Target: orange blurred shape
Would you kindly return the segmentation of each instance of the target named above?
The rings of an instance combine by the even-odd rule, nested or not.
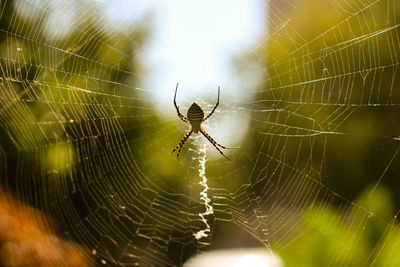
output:
[[[51,221],[38,211],[21,203],[2,191],[0,189],[0,266],[79,266],[81,267],[92,266],[92,262],[89,255],[88,251],[75,243],[58,238],[49,228],[52,224]]]

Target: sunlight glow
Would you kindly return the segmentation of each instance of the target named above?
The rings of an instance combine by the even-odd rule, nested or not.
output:
[[[163,105],[166,99],[169,99],[177,81],[187,90],[182,91],[183,97],[193,99],[200,96],[205,97],[202,93],[207,89],[208,96],[214,96],[215,89],[219,84],[223,88],[236,88],[237,81],[231,65],[235,56],[239,56],[256,43],[263,31],[264,3],[259,0],[246,0],[232,1],[226,0],[214,1],[210,0],[198,1],[186,1],[173,0],[169,1],[156,1],[154,8],[154,36],[145,56],[150,75],[146,82],[147,86],[157,91],[157,102]]]
[[[256,267],[269,267],[270,265],[268,261],[264,258],[256,255],[251,254],[247,254],[239,259],[235,264],[234,266],[237,267],[249,267],[247,266]]]
[[[282,267],[283,263],[281,259],[275,254],[271,252],[264,249],[233,249],[231,250],[218,250],[200,254],[189,260],[184,266],[187,267],[205,267],[203,266],[212,267]]]

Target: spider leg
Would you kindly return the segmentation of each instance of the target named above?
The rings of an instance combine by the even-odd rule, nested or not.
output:
[[[183,146],[191,134],[192,134],[193,130],[192,129],[188,131],[177,146],[173,149],[171,153],[172,153],[177,149],[179,148],[177,155],[178,162],[179,160],[179,155],[181,151]]]
[[[179,108],[176,103],[176,96],[179,83],[177,83],[175,92],[174,101],[174,105],[177,111],[178,115],[182,121],[187,122],[185,123],[189,123],[189,122],[188,118],[181,114],[179,110]]]
[[[224,149],[240,149],[240,147],[227,147],[222,145],[218,143],[216,143],[216,145]]]
[[[225,155],[224,154],[218,147],[218,145],[222,147],[224,146],[219,145],[212,137],[208,135],[206,131],[204,129],[200,129],[201,132],[207,139],[220,153],[221,154],[226,158],[231,161],[232,160]]]
[[[207,136],[207,140],[209,138],[214,141],[216,145],[224,149],[240,149],[240,147],[227,147],[222,145],[218,143],[210,137],[206,131],[202,128],[200,129],[205,132],[202,134],[204,134]]]
[[[218,98],[217,102],[215,106],[209,115],[204,118],[202,122],[206,121],[210,116],[211,118],[211,116],[214,112],[218,106],[219,104],[220,90],[220,86],[218,86]]]

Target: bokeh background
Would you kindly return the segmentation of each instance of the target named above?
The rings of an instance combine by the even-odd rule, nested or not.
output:
[[[398,69],[400,53],[400,2],[391,0],[181,1],[7,0],[0,4],[0,265],[77,266],[182,266],[189,258],[206,251],[235,248],[259,247],[278,255],[285,266],[367,266],[400,266],[400,230],[397,216],[400,210],[400,94]],[[221,86],[220,106],[203,127],[222,145],[241,147],[224,151],[233,161],[228,161],[200,136],[191,138],[181,152],[181,163],[170,153],[190,127],[179,120],[172,102],[177,81],[179,85],[177,101],[183,114],[194,101],[209,113],[217,101],[217,87]],[[200,239],[195,235],[206,230]],[[207,214],[207,203],[213,210]]]

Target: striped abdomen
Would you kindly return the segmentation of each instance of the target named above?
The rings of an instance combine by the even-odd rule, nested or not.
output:
[[[197,134],[200,129],[200,125],[202,122],[204,117],[204,113],[200,106],[199,106],[195,103],[193,103],[190,107],[187,114],[188,119],[192,126],[193,131]]]

